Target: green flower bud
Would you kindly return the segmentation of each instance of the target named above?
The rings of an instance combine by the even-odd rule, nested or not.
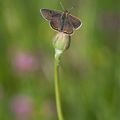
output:
[[[69,48],[70,44],[71,36],[67,34],[61,32],[57,34],[54,39],[53,43],[55,50],[57,50],[63,52]]]

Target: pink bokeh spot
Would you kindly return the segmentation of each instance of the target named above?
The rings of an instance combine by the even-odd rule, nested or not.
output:
[[[13,61],[15,61],[13,63],[15,67],[18,71],[24,72],[28,72],[36,70],[38,67],[38,62],[37,57],[33,55],[28,53],[24,53],[20,52],[21,53],[17,53],[15,56]]]
[[[11,103],[11,109],[16,118],[21,119],[26,119],[30,117],[33,110],[33,106],[31,98],[30,98],[26,96],[18,96],[14,98],[13,99]]]

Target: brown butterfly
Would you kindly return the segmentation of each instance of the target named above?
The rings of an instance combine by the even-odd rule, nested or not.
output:
[[[53,11],[55,10],[44,9],[40,9],[40,11],[43,17],[44,18],[50,22],[50,25],[53,29],[58,31],[61,32],[71,35],[69,34],[72,34],[74,31],[75,30],[81,27],[82,23],[79,19],[72,15],[67,10],[62,13],[63,12]]]

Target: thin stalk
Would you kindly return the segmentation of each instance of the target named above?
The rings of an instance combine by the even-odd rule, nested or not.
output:
[[[60,58],[60,54],[58,55],[57,53],[55,57],[54,70],[54,80],[55,84],[54,82],[55,86],[55,92],[56,102],[56,106],[58,118],[58,120],[65,120],[63,118],[61,106],[61,100],[60,91],[60,87],[59,74],[59,66]]]

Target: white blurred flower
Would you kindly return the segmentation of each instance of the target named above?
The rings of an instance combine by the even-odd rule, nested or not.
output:
[[[71,36],[68,34],[62,33],[64,32],[59,32],[55,37],[53,43],[54,46],[56,50],[62,51],[62,52],[68,49],[70,45]]]

